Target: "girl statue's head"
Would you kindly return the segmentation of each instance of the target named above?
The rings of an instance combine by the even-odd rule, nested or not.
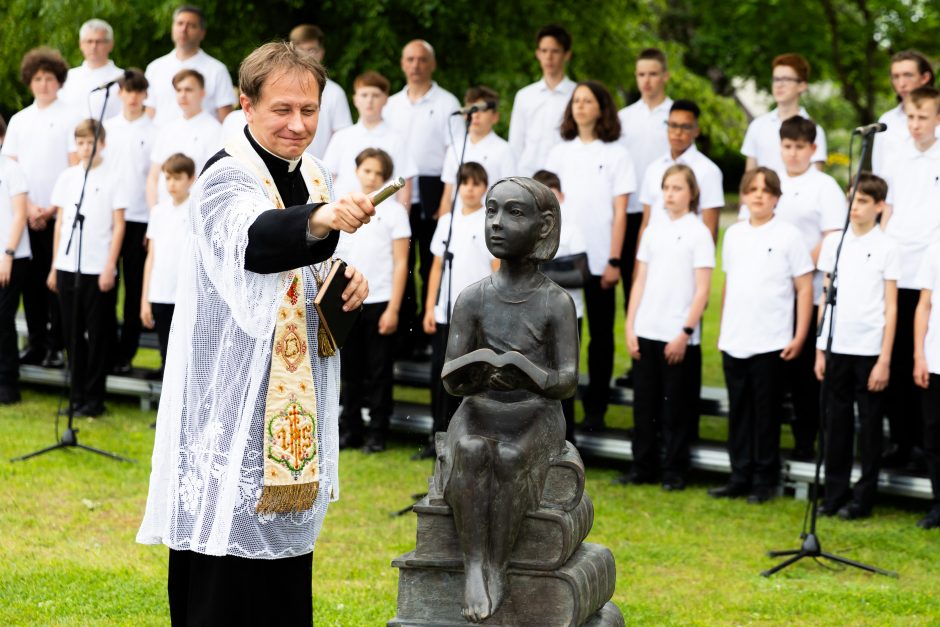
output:
[[[557,198],[548,187],[530,178],[522,177],[509,177],[500,180],[488,191],[485,202],[486,218],[486,244],[491,253],[499,259],[525,258],[538,262],[548,261],[554,257],[558,249],[560,237],[561,213]]]

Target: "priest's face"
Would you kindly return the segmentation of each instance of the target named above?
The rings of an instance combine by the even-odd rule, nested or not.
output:
[[[318,83],[312,74],[299,71],[280,71],[272,73],[263,85],[259,100],[253,105],[245,95],[239,96],[252,136],[267,150],[285,159],[297,159],[313,140],[318,122],[320,97]]]

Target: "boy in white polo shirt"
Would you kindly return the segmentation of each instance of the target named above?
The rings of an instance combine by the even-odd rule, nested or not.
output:
[[[487,173],[488,179],[494,182],[506,177],[518,174],[515,158],[508,142],[497,135],[492,129],[499,120],[499,94],[486,86],[477,86],[467,89],[464,102],[467,107],[477,106],[479,110],[472,114],[467,143],[464,150],[462,137],[456,139],[454,144],[450,145],[446,152],[442,169],[441,180],[445,183],[438,214],[442,215],[451,211],[461,153],[463,151],[463,163],[476,162],[483,166]]]
[[[886,209],[882,219],[882,229],[899,244],[901,275],[898,281],[898,322],[892,361],[892,374],[888,389],[887,412],[892,446],[886,452],[885,465],[897,466],[917,459],[916,448],[921,440],[921,423],[914,418],[921,413],[921,394],[909,375],[913,365],[913,338],[912,333],[914,314],[920,295],[917,273],[928,246],[940,240],[940,211],[936,208],[940,191],[940,143],[936,138],[936,130],[940,122],[940,92],[932,87],[925,86],[912,91],[904,104],[911,138],[898,148],[891,163],[887,164],[883,175],[889,186]]]
[[[91,161],[98,121],[90,119],[80,122],[74,131],[80,164],[67,169],[58,179],[52,193],[51,202],[57,209],[54,246],[54,269],[49,273],[48,287],[59,294],[67,350],[76,349],[69,357],[74,363],[70,400],[77,415],[95,417],[104,413],[105,383],[114,334],[117,262],[123,240],[125,199],[119,173],[103,163],[101,152],[104,147],[106,132],[101,128],[95,159]],[[82,240],[69,243],[80,197],[84,219]],[[81,264],[79,268],[77,251],[81,247]],[[82,191],[87,169],[87,181],[83,198]],[[75,272],[79,273],[77,289],[75,283]]]
[[[746,170],[760,166],[769,167],[779,175],[783,175],[784,167],[780,153],[779,130],[782,122],[796,115],[809,118],[808,112],[800,106],[800,97],[807,90],[810,66],[807,60],[799,54],[788,53],[777,56],[772,63],[772,95],[777,105],[775,109],[754,119],[748,127],[741,150],[746,158]],[[827,149],[825,133],[821,127],[817,126],[816,147],[812,160],[820,169],[825,165],[827,158]]]
[[[878,228],[877,221],[885,206],[888,185],[878,177],[864,171],[859,175],[858,188],[851,211],[851,228],[846,232],[839,259],[831,362],[826,365],[825,352],[833,312],[825,309],[826,293],[819,296],[819,310],[823,328],[816,341],[815,374],[821,382],[826,376],[825,453],[825,499],[819,511],[822,516],[838,515],[848,520],[870,516],[874,504],[881,461],[884,411],[884,391],[888,383],[896,323],[897,279],[900,273],[897,245]],[[831,277],[842,232],[833,232],[824,239],[816,267],[826,274],[825,289],[832,289]],[[855,405],[857,405],[859,425],[858,444],[862,475],[851,491],[850,479],[854,457]]]
[[[156,137],[156,129],[151,119],[145,113],[143,104],[146,99],[149,85],[142,71],[129,68],[119,82],[118,98],[122,106],[119,114],[105,121],[104,126],[108,136],[108,161],[122,171],[121,177],[127,196],[128,204],[125,210],[125,231],[121,253],[121,272],[124,284],[124,304],[120,337],[116,346],[114,372],[118,374],[130,373],[131,363],[137,351],[140,334],[140,307],[144,266],[147,253],[145,241],[150,211],[146,196],[146,184],[150,166],[150,157]]]
[[[20,401],[18,384],[19,370],[15,317],[30,258],[29,240],[26,234],[26,200],[28,188],[25,175],[17,162],[6,156],[0,155],[0,243],[4,248],[0,263],[0,405],[11,404]],[[0,143],[2,143],[6,132],[6,121],[0,115]]]
[[[378,205],[372,221],[352,234],[341,233],[335,255],[361,271],[369,280],[369,294],[362,307],[361,313],[341,353],[342,369],[340,432],[340,448],[348,448],[363,445],[363,453],[376,453],[385,449],[390,416],[393,408],[392,393],[393,383],[394,337],[399,325],[399,313],[405,288],[410,230],[408,214],[402,205],[390,199]],[[370,194],[378,190],[389,177],[394,167],[391,157],[381,149],[367,148],[356,157],[356,174],[360,182],[362,194]],[[369,409],[370,420],[367,435],[364,429],[361,412],[363,406]]]
[[[176,301],[176,287],[183,247],[189,233],[190,189],[195,179],[195,164],[188,156],[177,153],[168,158],[162,167],[170,200],[159,203],[151,209],[151,218],[147,227],[147,254],[143,278],[143,287],[140,302],[140,321],[146,329],[156,329],[161,357],[161,371],[165,368],[170,328]]]
[[[441,216],[435,231],[431,249],[434,256],[427,293],[423,329],[426,334],[432,335],[431,394],[433,429],[427,445],[413,459],[429,458],[435,455],[434,433],[446,430],[450,420],[461,400],[447,393],[441,380],[449,330],[449,323],[457,297],[463,289],[485,277],[495,270],[498,264],[485,245],[485,212],[481,206],[489,184],[486,171],[479,163],[469,162],[463,165],[459,173],[459,191],[462,203],[461,209]],[[444,264],[445,248],[451,259],[446,270]],[[451,235],[450,246],[446,245],[449,231]],[[451,219],[454,226],[450,230]]]
[[[390,84],[387,78],[375,71],[368,71],[356,77],[354,83],[353,103],[359,115],[356,124],[339,130],[332,136],[323,159],[333,175],[335,194],[340,195],[359,189],[360,184],[356,175],[356,158],[365,148],[377,148],[386,152],[393,161],[394,171],[390,174],[390,178],[402,177],[406,180],[405,187],[395,196],[399,203],[410,208],[413,177],[419,173],[410,156],[405,139],[383,119],[383,110],[388,100]]]
[[[934,84],[934,72],[930,61],[922,54],[915,50],[905,50],[892,55],[890,67],[890,80],[898,102],[896,106],[880,116],[878,121],[886,125],[886,131],[875,134],[871,160],[873,173],[881,175],[892,160],[894,151],[910,138],[905,109],[905,103],[910,93],[921,86]]]
[[[208,159],[222,148],[221,125],[216,117],[203,110],[202,105],[205,96],[204,79],[198,71],[184,68],[173,77],[173,85],[176,91],[177,103],[182,111],[182,116],[166,123],[160,129],[151,154],[151,165],[147,183],[147,203],[152,206],[169,198],[160,175],[163,163],[173,154],[178,152],[190,157],[195,163],[197,177]]]
[[[799,355],[808,330],[812,308],[812,278],[813,264],[796,227],[774,216],[774,209],[781,194],[779,178],[772,169],[761,167],[746,172],[741,183],[741,197],[750,209],[750,218],[730,226],[723,239],[722,266],[726,275],[719,341],[729,398],[729,453],[732,470],[730,480],[725,486],[708,491],[714,497],[736,497],[748,495],[748,503],[759,504],[773,498],[779,478],[780,421],[783,365]],[[797,304],[794,324],[794,298]]]
[[[923,423],[925,456],[933,493],[933,505],[927,516],[917,523],[923,529],[940,528],[940,243],[934,243],[924,256],[917,279],[921,289],[914,325],[915,348],[914,377],[916,385],[923,389],[924,398],[923,409]]]

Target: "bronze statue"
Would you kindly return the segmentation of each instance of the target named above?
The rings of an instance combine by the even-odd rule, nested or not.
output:
[[[525,514],[538,509],[550,460],[565,451],[565,428],[560,400],[575,394],[578,371],[578,330],[574,305],[569,294],[538,271],[539,263],[553,258],[559,243],[560,209],[554,194],[544,185],[527,178],[502,179],[489,190],[486,200],[486,246],[501,263],[496,273],[462,291],[455,305],[443,374],[444,385],[450,393],[465,397],[448,428],[445,451],[438,451],[443,478],[443,498],[452,509],[464,564],[465,581],[462,614],[470,622],[481,622],[495,613],[507,594],[507,566]]]

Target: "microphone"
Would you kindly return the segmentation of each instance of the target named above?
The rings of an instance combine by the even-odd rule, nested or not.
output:
[[[456,111],[451,114],[452,116],[461,115],[471,115],[477,112],[489,110],[492,107],[488,104],[478,105],[466,106]]]
[[[121,77],[114,79],[95,88],[89,93],[108,90],[108,89],[127,77],[128,73],[125,71]]]
[[[887,131],[887,125],[881,122],[877,122],[867,125],[858,127],[853,130],[852,134],[866,136]]]

